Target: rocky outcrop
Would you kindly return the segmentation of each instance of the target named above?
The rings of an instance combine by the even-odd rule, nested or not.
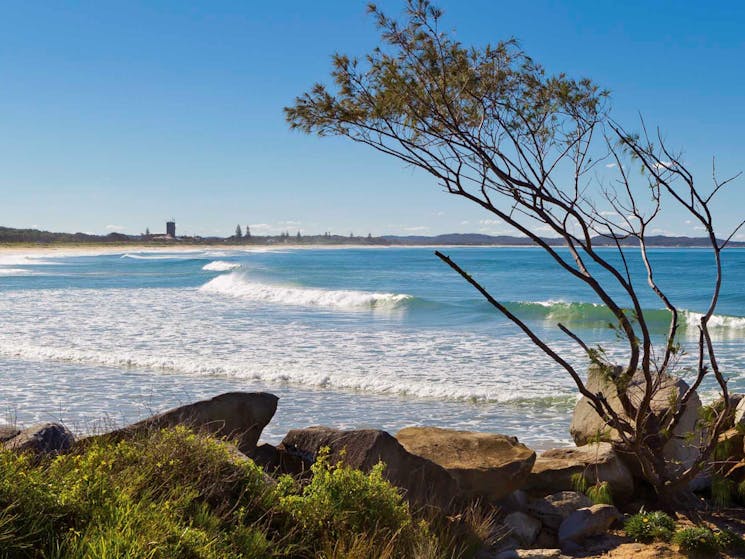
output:
[[[310,462],[314,462],[320,450],[325,447],[329,449],[329,459],[332,463],[340,461],[352,467],[367,471],[381,461],[385,464],[384,476],[394,485],[402,489],[407,499],[419,505],[430,505],[445,509],[449,507],[458,495],[458,486],[452,476],[440,466],[422,457],[410,453],[392,436],[386,432],[378,430],[354,430],[344,431],[326,427],[318,426],[304,429],[290,430],[279,447]]]
[[[70,450],[75,440],[74,435],[65,426],[58,423],[37,423],[21,431],[15,436],[2,444],[5,449],[17,452],[29,452],[35,454],[60,453]]]
[[[172,409],[108,434],[104,436],[116,438],[130,436],[150,430],[185,425],[194,429],[206,432],[218,437],[226,437],[234,440],[238,449],[247,455],[254,451],[262,431],[272,418],[277,408],[278,397],[272,394],[264,393],[229,392],[212,398]]]
[[[558,530],[563,521],[567,518],[575,511],[581,508],[586,508],[593,505],[592,501],[585,495],[581,493],[570,491],[564,491],[541,498],[531,500],[528,506],[528,513],[541,521],[544,526],[554,531]]]
[[[492,500],[500,500],[523,486],[527,479],[536,458],[535,452],[518,442],[517,438],[496,434],[452,430],[432,427],[411,427],[400,430],[396,437],[407,451],[436,463],[448,471],[457,481],[461,492],[467,497],[480,497]]]
[[[560,525],[558,535],[560,544],[564,549],[569,541],[575,544],[582,544],[586,538],[605,534],[614,523],[621,520],[622,516],[614,506],[605,504],[599,504],[586,508],[581,508],[570,514]]]
[[[634,480],[630,470],[614,451],[611,444],[602,442],[590,444],[575,448],[566,448],[549,450],[538,456],[536,460],[524,489],[535,494],[555,493],[559,491],[568,491],[574,489],[573,476],[582,475],[590,485],[603,481],[609,484],[613,498],[621,501],[632,498],[634,490]]]
[[[673,433],[674,435],[663,448],[664,456],[672,463],[679,464],[681,471],[689,467],[698,459],[699,453],[696,436],[690,437],[691,433],[700,433],[697,424],[701,403],[698,395],[694,393]],[[570,429],[571,434],[576,444],[580,446],[593,442],[602,441],[608,442],[620,439],[618,433],[608,427],[591,406],[587,397],[582,397],[576,405]],[[681,378],[667,377],[661,381],[661,386],[650,403],[651,410],[660,417],[670,409],[671,402],[678,401],[688,389],[688,385]],[[618,397],[615,383],[598,367],[590,367],[586,386],[592,393],[602,393],[607,399],[612,408],[620,414],[624,414]],[[631,401],[638,405],[642,398],[645,384],[643,373],[637,372],[630,383],[627,393]]]

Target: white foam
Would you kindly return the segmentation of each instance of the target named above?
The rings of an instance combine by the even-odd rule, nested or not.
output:
[[[351,290],[331,290],[267,284],[250,281],[242,273],[233,273],[216,277],[202,287],[201,291],[221,294],[239,298],[250,301],[299,306],[327,307],[350,310],[361,309],[392,309],[413,298],[409,295],[401,294],[370,292]]]
[[[713,314],[708,322],[708,327],[715,329],[719,329],[735,331],[742,331],[745,327],[745,317],[722,315]],[[702,313],[684,310],[682,314],[687,328],[692,329],[697,329],[704,314]]]
[[[0,268],[0,276],[4,276],[27,275],[32,275],[35,273],[30,270],[18,268]]]
[[[216,260],[205,265],[202,269],[206,271],[218,271],[218,272],[235,270],[241,267],[239,263]]]

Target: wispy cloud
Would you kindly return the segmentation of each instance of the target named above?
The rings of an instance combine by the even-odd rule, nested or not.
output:
[[[605,167],[611,169],[617,167],[617,164],[615,163],[609,163],[605,165]]]
[[[500,224],[503,222],[501,220],[485,219],[479,221],[479,224],[484,225],[495,225]]]
[[[104,226],[106,229],[112,231],[122,231],[126,229],[126,227],[121,225],[117,225],[112,224]]]
[[[430,228],[426,226],[411,226],[407,227],[403,227],[402,230],[408,232],[421,232],[428,231]]]

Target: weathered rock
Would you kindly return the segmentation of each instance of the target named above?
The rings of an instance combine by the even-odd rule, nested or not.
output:
[[[296,455],[289,452],[281,446],[277,447],[269,444],[261,444],[250,454],[250,458],[267,472],[271,474],[286,474],[296,477],[302,476],[310,471],[311,463]]]
[[[108,434],[108,437],[124,437],[150,430],[183,425],[221,437],[228,437],[235,440],[237,448],[242,452],[248,454],[254,450],[262,431],[272,418],[277,408],[278,397],[272,394],[263,393],[229,392],[212,398],[172,409]]]
[[[701,404],[698,394],[694,393],[690,399],[685,411],[673,432],[674,436],[668,441],[663,450],[665,457],[673,464],[677,464],[681,471],[691,466],[699,457],[698,441],[700,437],[700,430],[697,426]],[[578,447],[591,442],[620,440],[617,432],[609,428],[591,406],[587,397],[582,397],[576,405],[570,429],[573,438]],[[661,381],[661,387],[650,403],[650,408],[656,415],[661,416],[668,411],[673,400],[679,401],[688,389],[688,385],[681,378],[667,377]],[[602,393],[607,399],[612,408],[623,416],[623,412],[614,383],[599,367],[592,366],[589,371],[586,386],[592,393]],[[627,394],[632,402],[639,403],[643,395],[645,384],[642,372],[637,372],[629,384]],[[674,393],[676,398],[670,398]]]
[[[409,427],[402,430],[395,436],[407,451],[436,463],[447,470],[457,481],[460,489],[465,496],[482,497],[492,500],[498,500],[521,488],[527,479],[536,458],[535,452],[518,442],[517,438],[496,434],[452,430],[432,427]]]
[[[544,526],[553,530],[558,530],[561,524],[570,514],[579,509],[592,506],[592,501],[585,495],[581,493],[570,491],[563,491],[545,497],[531,500],[528,509],[529,514],[540,520]]]
[[[572,478],[576,475],[583,475],[589,484],[594,484],[599,481],[607,481],[614,499],[625,500],[633,496],[634,480],[630,470],[614,451],[611,444],[603,442],[590,444],[575,448],[566,448],[549,450],[538,456],[524,489],[529,492],[545,494],[573,490]]]
[[[438,465],[426,459],[408,452],[392,435],[380,430],[356,430],[344,431],[326,427],[318,426],[304,429],[292,430],[287,434],[281,444],[282,448],[311,462],[315,460],[321,448],[328,447],[330,453],[329,458],[332,462],[340,461],[352,467],[367,471],[381,461],[385,464],[384,476],[394,485],[404,490],[408,500],[419,505],[430,505],[445,509],[449,507],[458,495],[458,484],[449,473]]]
[[[4,448],[18,452],[30,452],[35,454],[56,453],[68,452],[75,440],[74,435],[65,426],[58,423],[37,423],[21,431],[19,434],[3,443]]]
[[[577,544],[582,544],[586,538],[605,534],[614,523],[622,518],[621,514],[614,506],[605,504],[599,504],[577,510],[568,516],[560,525],[558,535],[560,543],[563,549],[565,542],[573,542]]]
[[[509,512],[526,512],[530,498],[526,492],[522,490],[516,490],[508,495],[504,498],[495,502],[495,504],[502,510]]]
[[[525,546],[531,546],[535,541],[542,528],[542,524],[539,520],[521,512],[514,512],[506,516],[503,522],[511,531],[511,535],[516,538],[519,543]]]
[[[15,427],[10,425],[0,425],[0,443],[3,443],[13,438],[18,435],[21,431]]]

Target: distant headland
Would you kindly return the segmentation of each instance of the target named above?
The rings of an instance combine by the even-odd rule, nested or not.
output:
[[[150,245],[154,246],[189,245],[261,246],[283,244],[297,245],[362,246],[366,245],[375,246],[503,246],[526,247],[533,244],[529,238],[503,235],[497,236],[473,233],[451,233],[432,236],[416,235],[403,236],[399,235],[366,236],[342,235],[327,233],[312,235],[284,232],[277,235],[253,235],[247,232],[227,237],[209,236],[176,236],[174,222],[168,222],[167,233],[131,235],[114,232],[104,235],[85,233],[66,233],[52,232],[36,229],[20,229],[0,226],[0,245],[40,245],[44,246],[59,245]],[[648,246],[683,248],[710,247],[709,240],[703,237],[669,236],[647,236]],[[592,239],[595,246],[615,246],[615,242],[608,237],[597,236]],[[544,238],[550,246],[561,246],[565,243],[559,238]],[[731,241],[728,246],[745,248],[745,242]],[[636,240],[630,239],[620,242],[625,246],[635,246]]]

